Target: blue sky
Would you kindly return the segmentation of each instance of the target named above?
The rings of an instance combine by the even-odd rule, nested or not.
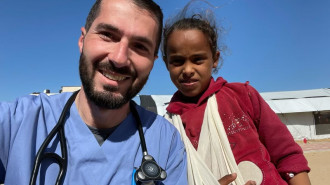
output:
[[[224,41],[228,48],[227,53],[224,57],[224,65],[215,77],[222,76],[230,82],[243,82],[248,81],[260,92],[299,90],[322,88],[330,88],[330,1],[326,0],[313,1],[309,0],[208,0],[214,5],[219,7],[215,12],[217,19],[227,30]],[[17,97],[34,92],[41,92],[45,89],[49,89],[53,92],[58,92],[62,86],[80,86],[80,82],[78,70],[79,52],[77,44],[80,33],[80,29],[84,24],[88,11],[95,0],[0,0],[0,101],[13,101]],[[155,63],[148,82],[140,94],[173,94],[176,90],[170,79],[162,60],[158,59]],[[186,4],[188,0],[156,0],[164,11],[165,19],[176,12]]]

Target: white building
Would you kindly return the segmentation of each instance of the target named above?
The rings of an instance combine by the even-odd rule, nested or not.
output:
[[[295,139],[321,139],[330,138],[330,88],[323,89],[306,90],[296,91],[268,92],[260,93],[260,94],[288,128]],[[147,109],[160,115],[164,115],[166,110],[165,110],[172,96],[173,95],[139,95],[139,98],[134,98],[135,101]],[[62,86],[60,92],[72,92],[81,88],[78,86]],[[47,90],[43,92],[50,95],[59,93],[52,93]],[[36,95],[40,93],[32,93]]]
[[[309,139],[319,139],[330,138],[330,89],[325,89],[306,90],[296,91],[271,92],[261,93],[260,94],[288,128],[295,139],[300,139],[304,138]],[[140,104],[147,109],[161,115],[165,115],[165,110],[172,96],[170,95],[139,95],[140,99]]]

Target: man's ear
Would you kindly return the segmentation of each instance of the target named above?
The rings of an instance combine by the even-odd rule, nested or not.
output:
[[[220,55],[220,51],[217,51],[214,57],[214,62],[212,67],[215,68],[217,68],[219,61]]]
[[[157,60],[158,56],[156,55],[154,55],[153,61],[152,66],[153,64],[152,69],[154,65],[156,60]]]
[[[79,48],[81,54],[82,52],[83,46],[86,33],[86,31],[84,27],[82,27],[81,30],[81,34],[78,41],[78,44]]]
[[[155,55],[154,58],[154,62],[158,59],[158,55]]]

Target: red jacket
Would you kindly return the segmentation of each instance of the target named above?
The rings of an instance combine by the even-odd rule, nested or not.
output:
[[[260,168],[263,173],[263,184],[267,185],[272,184],[288,184],[280,177],[289,172],[297,173],[310,170],[301,148],[294,140],[286,125],[282,123],[278,117],[255,89],[246,83],[229,83],[220,77],[215,82],[212,77],[208,89],[194,102],[188,102],[189,99],[185,98],[179,91],[174,94],[168,107],[167,111],[171,113],[179,114],[185,127],[186,134],[194,146],[198,148],[198,142],[208,97],[216,92],[218,106],[218,110],[228,137],[235,159],[238,165],[241,161],[250,161],[256,164]]]

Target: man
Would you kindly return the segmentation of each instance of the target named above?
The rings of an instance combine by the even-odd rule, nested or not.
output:
[[[140,91],[146,82],[157,55],[162,28],[162,13],[158,5],[149,0],[97,0],[88,15],[85,27],[81,29],[81,35],[78,43],[81,54],[79,68],[82,86],[73,103],[64,114],[64,130],[66,144],[61,149],[61,134],[57,134],[46,146],[45,152],[56,153],[63,157],[63,151],[67,150],[67,163],[64,162],[64,178],[60,183],[73,185],[78,184],[99,185],[118,184],[131,184],[133,171],[141,165],[142,158],[141,143],[137,127],[138,118],[132,114],[131,110],[136,109],[141,120],[148,153],[153,157],[160,167],[167,172],[167,178],[158,184],[187,184],[186,173],[185,151],[177,130],[161,117],[147,111],[136,105],[128,103]],[[67,100],[71,97],[71,93],[63,93],[58,95],[48,96],[42,94],[36,97],[28,96],[20,98],[15,103],[0,103],[0,182],[9,185],[22,185],[29,184],[36,156],[39,148],[56,124]],[[47,158],[41,161],[40,169],[36,168],[36,184],[55,184],[60,167],[51,159]]]

